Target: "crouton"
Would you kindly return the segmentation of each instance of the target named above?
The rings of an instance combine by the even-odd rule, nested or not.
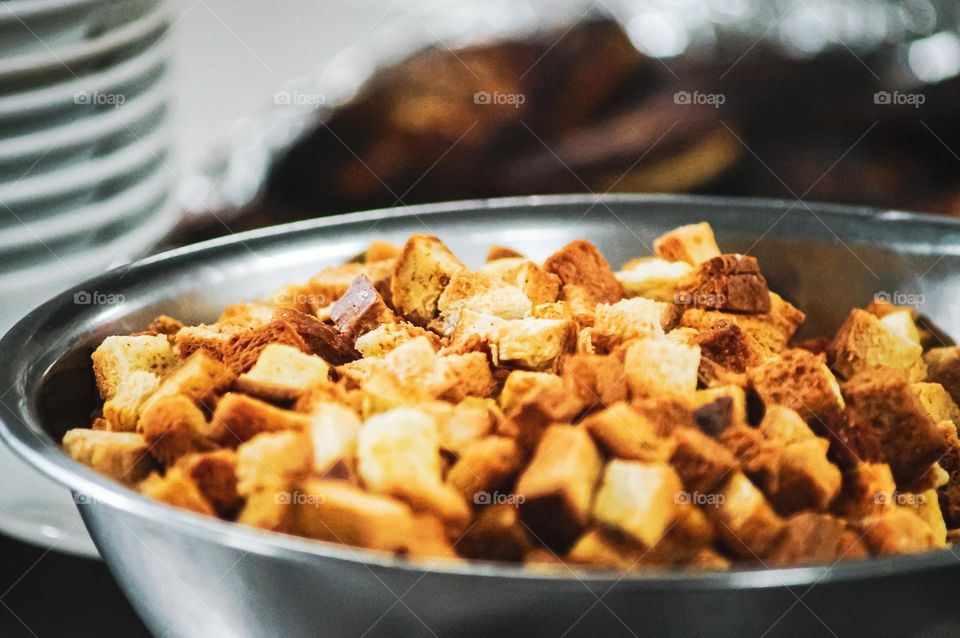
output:
[[[923,358],[927,368],[927,381],[939,383],[946,389],[955,402],[960,403],[960,347],[956,346],[933,348],[924,353]]]
[[[713,257],[700,263],[678,290],[674,302],[680,306],[697,307],[723,311],[754,314],[764,314],[770,312],[771,308],[770,292],[765,279],[760,272],[759,264],[754,256],[735,254],[726,254]]]
[[[385,260],[396,259],[401,255],[402,248],[390,242],[383,240],[375,240],[370,243],[364,253],[363,258],[363,262],[368,264]]]
[[[763,362],[764,354],[760,344],[748,333],[735,322],[727,320],[720,320],[699,330],[693,342],[700,346],[702,356],[733,372],[740,373]]]
[[[679,427],[672,434],[669,461],[681,479],[684,487],[689,494],[712,494],[737,465],[737,461],[727,449],[695,428]]]
[[[369,418],[361,431],[357,449],[359,475],[365,486],[373,492],[390,495],[408,502],[415,509],[434,513],[454,527],[465,526],[469,513],[463,498],[454,488],[442,481],[439,436],[435,420],[423,410],[408,408],[398,408]]]
[[[878,515],[893,506],[896,487],[889,465],[885,463],[859,463],[844,470],[841,493],[832,506],[835,512],[851,520],[856,520]]]
[[[439,346],[439,338],[434,334],[407,322],[397,322],[395,323],[384,323],[357,338],[355,345],[356,349],[366,358],[373,357],[382,357],[404,343],[420,337],[425,337],[435,349]]]
[[[507,418],[498,423],[497,433],[516,439],[524,449],[534,449],[538,443],[545,427],[553,423],[572,421],[587,405],[566,387],[562,379],[553,374],[522,371],[513,371],[507,378],[500,396],[501,406]]]
[[[926,368],[922,358],[922,348],[918,343],[910,341],[890,331],[874,316],[860,309],[853,309],[831,344],[830,351],[834,361],[834,369],[845,378],[850,378],[860,372],[880,366],[906,370],[912,382],[922,380],[926,375]]]
[[[211,504],[220,516],[231,518],[241,506],[243,501],[237,490],[237,456],[233,450],[215,450],[215,451],[185,455],[177,461],[177,465],[196,486],[207,502]]]
[[[216,325],[223,327],[234,327],[246,330],[263,326],[271,321],[275,308],[268,304],[256,303],[237,303],[226,307],[217,320]]]
[[[196,482],[177,465],[168,469],[164,475],[153,473],[139,484],[138,489],[143,495],[158,501],[183,509],[210,516],[215,516],[215,509],[204,496]]]
[[[273,323],[280,322],[287,323],[306,345],[306,348],[301,348],[299,343],[292,337],[287,329],[282,330],[285,335],[290,336],[291,342],[286,344],[319,356],[332,365],[340,365],[359,358],[360,354],[353,347],[349,340],[339,334],[335,328],[327,325],[315,317],[289,309],[282,309],[275,312]]]
[[[728,427],[747,423],[747,403],[745,391],[740,386],[732,385],[724,385],[696,391],[690,400],[690,405],[693,410],[694,420],[700,429],[714,436]]]
[[[718,493],[717,505],[707,509],[707,513],[716,523],[720,540],[729,552],[742,559],[757,559],[768,554],[783,531],[784,521],[773,509],[760,490],[741,472],[733,472]]]
[[[328,380],[329,374],[329,365],[320,357],[306,353],[294,347],[278,343],[269,343],[260,353],[254,366],[237,378],[236,387],[242,391],[267,400],[295,400],[312,386]]]
[[[354,344],[357,338],[382,324],[395,322],[395,317],[393,312],[387,305],[380,294],[365,275],[359,275],[351,284],[350,288],[333,304],[330,313],[330,317],[339,333],[349,341]]]
[[[446,418],[438,419],[438,431],[442,449],[457,454],[473,442],[494,432],[503,415],[495,400],[487,398],[467,397],[454,406]]]
[[[764,563],[772,567],[777,566],[811,564],[833,564],[840,560],[849,559],[861,559],[869,556],[869,551],[860,538],[860,533],[853,531],[841,520],[829,515],[803,511],[785,520],[783,533],[776,541],[764,557]]]
[[[113,397],[105,402],[103,406],[103,415],[109,425],[108,429],[115,431],[135,431],[144,402],[160,386],[160,378],[152,372],[138,370],[130,373],[120,379]]]
[[[504,280],[518,287],[534,306],[556,302],[559,296],[561,285],[560,279],[556,274],[549,272],[533,262],[525,261],[520,264],[503,272],[501,276]]]
[[[233,336],[222,351],[224,363],[236,374],[240,375],[250,370],[255,364],[263,350],[270,344],[282,344],[305,353],[311,353],[310,349],[292,325],[286,321],[276,320],[259,327],[244,331]]]
[[[150,473],[152,466],[146,442],[140,434],[125,432],[115,432],[77,428],[68,431],[63,437],[62,446],[67,455],[99,473],[129,485],[136,484]]]
[[[937,538],[935,534],[919,515],[910,508],[898,507],[886,511],[879,515],[863,519],[860,523],[864,541],[875,555],[888,555],[918,552],[945,546],[943,542]]]
[[[187,326],[178,331],[174,337],[174,344],[181,360],[189,359],[196,351],[202,351],[214,359],[223,360],[223,350],[234,336],[246,329],[236,326],[229,326],[200,324],[195,326]]]
[[[489,504],[489,495],[500,489],[521,470],[524,457],[521,447],[512,439],[498,436],[488,436],[467,444],[463,449],[458,460],[451,467],[447,476],[448,483],[456,488],[467,502],[478,505]]]
[[[637,296],[668,303],[673,303],[680,286],[693,270],[690,264],[682,261],[668,261],[653,257],[637,260],[614,274],[623,287],[627,295],[633,297]]]
[[[468,397],[487,397],[492,394],[496,385],[487,356],[479,351],[463,354],[455,354],[438,357],[434,367],[428,376],[423,379],[424,387],[432,397],[457,403]]]
[[[225,447],[234,448],[261,433],[292,429],[303,429],[309,424],[309,416],[279,408],[249,396],[237,393],[226,393],[218,403],[209,426],[210,439]]]
[[[231,387],[235,380],[235,376],[229,368],[205,352],[201,351],[196,353],[163,378],[159,388],[150,395],[141,407],[141,413],[147,411],[152,403],[157,402],[174,395],[184,395],[199,405],[212,409],[217,396]]]
[[[451,331],[456,323],[459,311],[466,309],[507,319],[520,319],[529,315],[532,309],[531,301],[520,288],[484,272],[474,272],[467,270],[460,270],[452,275],[448,284],[437,300],[437,309],[441,317],[446,319]]]
[[[170,337],[174,337],[184,326],[183,322],[167,315],[162,314],[155,317],[147,326],[147,331],[156,334],[166,335],[170,342]]]
[[[498,361],[503,365],[520,367],[532,370],[556,370],[559,366],[562,355],[573,351],[576,337],[575,327],[571,321],[529,318],[511,322],[503,326],[496,335],[496,342]]]
[[[522,259],[524,258],[523,254],[510,247],[495,245],[491,245],[488,250],[486,260],[487,263],[507,259]]]
[[[840,470],[827,460],[828,440],[816,439],[789,444],[784,447],[780,455],[781,462],[776,490],[770,493],[770,497],[778,511],[785,514],[796,512],[805,509],[824,511],[840,491],[842,478]]]
[[[678,227],[658,237],[653,244],[654,251],[658,257],[670,262],[681,261],[694,266],[709,259],[721,255],[711,227],[706,221],[699,223]]]
[[[567,555],[567,559],[575,564],[615,569],[623,571],[627,571],[648,566],[652,562],[649,558],[650,550],[608,531],[600,529],[588,529],[575,543]]]
[[[577,354],[566,358],[563,363],[562,377],[565,387],[590,408],[609,406],[617,402],[626,400],[628,395],[624,368],[621,360],[612,356]]]
[[[209,437],[209,427],[204,412],[187,396],[178,394],[164,397],[150,403],[143,411],[137,424],[137,430],[142,434],[152,456],[166,464],[170,464],[186,454],[210,450],[215,446]]]
[[[637,297],[622,300],[612,304],[601,303],[596,305],[594,325],[588,330],[593,339],[604,338],[610,344],[604,350],[609,351],[613,345],[637,338],[659,337],[663,336],[665,323],[669,321],[669,306],[664,303]]]
[[[300,499],[300,492],[292,492],[285,488],[281,488],[276,491],[270,490],[255,491],[246,497],[242,508],[238,514],[236,519],[238,523],[266,530],[280,532],[290,532],[290,521],[293,511],[294,496]]]
[[[354,262],[325,268],[311,277],[307,284],[300,286],[294,291],[293,298],[306,303],[295,304],[303,311],[313,315],[319,310],[332,304],[343,296],[357,277],[363,275],[367,276],[375,286],[387,278],[380,268],[371,268],[370,265]],[[377,263],[394,265],[390,260]]]
[[[808,423],[813,419],[824,419],[829,415],[842,410],[844,405],[838,382],[827,366],[824,355],[815,355],[805,350],[797,349],[785,350],[781,355],[750,369],[747,373],[752,388],[765,405],[781,404],[794,410]]]
[[[598,443],[616,457],[627,460],[652,461],[661,460],[670,453],[666,442],[657,436],[657,425],[622,401],[613,404],[606,409],[593,413],[584,419],[583,424]]]
[[[657,396],[664,394],[690,394],[696,390],[700,357],[700,350],[698,346],[690,346],[674,343],[666,339],[640,339],[631,344],[626,350],[624,364],[628,386],[632,397]]]
[[[149,372],[161,377],[175,364],[176,358],[165,335],[145,336],[111,336],[106,338],[92,354],[93,368],[100,397],[105,400],[112,399],[117,391],[120,381],[136,371]]]
[[[544,268],[558,276],[564,288],[568,286],[577,286],[584,294],[592,305],[599,303],[615,303],[623,297],[623,288],[612,272],[607,261],[596,247],[584,240],[575,240],[551,255],[544,263]]]
[[[816,436],[807,424],[794,409],[781,405],[772,404],[766,407],[764,415],[758,427],[761,433],[768,439],[785,445],[815,440]]]
[[[601,460],[598,450],[585,429],[566,425],[554,425],[546,430],[529,465],[517,481],[516,490],[518,496],[522,496],[521,518],[541,542],[556,550],[565,550],[577,537],[589,521],[593,492],[601,471]]]
[[[805,319],[805,314],[775,293],[770,292],[770,312],[762,314],[743,314],[687,307],[680,321],[681,326],[703,329],[721,320],[730,321],[736,324],[755,340],[765,355],[776,355],[786,348],[788,343]]]
[[[278,431],[259,434],[239,446],[236,451],[236,466],[237,490],[240,495],[247,496],[259,491],[279,492],[287,490],[310,472],[313,466],[314,457],[310,437],[304,431]]]
[[[664,463],[651,463],[614,459],[608,463],[593,506],[593,515],[599,523],[628,536],[647,548],[656,546],[678,514],[682,484],[674,469]]]
[[[935,423],[946,421],[951,421],[956,424],[960,423],[960,409],[941,383],[922,382],[911,384],[911,388]]]
[[[407,241],[400,256],[397,261],[390,289],[393,305],[406,319],[419,326],[426,326],[437,314],[437,303],[446,286],[457,272],[464,269],[464,265],[435,237],[424,235],[413,235]]]
[[[478,515],[475,523],[457,543],[456,547],[459,554],[467,558],[478,560],[522,561],[525,554],[534,546],[519,517],[518,507],[509,503],[500,503],[485,507]]]
[[[356,447],[361,427],[361,423],[356,413],[341,404],[330,402],[315,405],[310,414],[310,424],[306,427],[312,443],[313,453],[313,472],[318,475],[333,478],[347,478],[354,474]]]

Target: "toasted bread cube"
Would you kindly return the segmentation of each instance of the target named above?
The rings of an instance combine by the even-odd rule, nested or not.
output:
[[[831,344],[831,352],[834,358],[834,367],[844,378],[850,378],[860,372],[880,366],[902,369],[908,372],[911,381],[921,381],[926,375],[926,368],[922,358],[922,348],[918,342],[913,342],[890,331],[879,319],[867,312],[859,309],[853,309]]]
[[[184,455],[208,450],[215,447],[209,437],[210,431],[204,412],[186,395],[170,395],[149,403],[142,413],[137,425],[137,430],[142,434],[151,454],[165,464],[171,464]]]
[[[270,343],[262,350],[253,368],[237,377],[237,389],[268,400],[295,400],[312,386],[326,381],[329,377],[329,365],[319,356],[307,354],[296,348],[278,343]]]
[[[243,302],[227,306],[215,323],[219,326],[233,326],[244,329],[257,328],[269,323],[272,319],[275,308],[268,304]]]
[[[466,309],[507,319],[520,319],[529,315],[532,309],[532,302],[519,287],[508,283],[488,273],[460,270],[452,275],[450,281],[438,299],[437,306],[440,315],[446,319],[451,331],[456,322],[460,311]]]
[[[141,409],[146,399],[160,386],[160,379],[155,373],[137,370],[130,373],[121,379],[112,398],[106,401],[103,406],[103,414],[109,425],[108,430],[134,432],[141,413]]]
[[[436,335],[407,322],[398,322],[394,323],[384,323],[357,338],[355,345],[356,349],[365,357],[382,357],[401,345],[419,337],[426,337],[432,346],[438,346]]]
[[[749,255],[733,254],[724,254],[700,263],[679,290],[675,299],[675,303],[682,306],[707,308],[717,310],[753,314],[765,314],[770,312],[772,306],[769,288],[765,279],[761,273],[757,259]]]
[[[211,420],[209,430],[211,438],[222,446],[234,448],[261,433],[283,430],[301,430],[306,428],[309,423],[309,416],[280,408],[240,393],[227,393],[220,400]]]
[[[563,379],[558,375],[547,372],[538,372],[523,370],[514,370],[509,373],[499,396],[499,404],[505,414],[512,411],[523,402],[526,396],[546,389],[562,391],[564,387]]]
[[[431,373],[437,364],[438,355],[429,339],[425,337],[418,337],[399,346],[382,358],[383,368],[392,372],[403,382],[411,381],[425,377]]]
[[[534,306],[543,304],[556,302],[559,296],[561,284],[559,277],[553,273],[549,272],[533,262],[526,261],[504,274],[504,279],[520,288]]]
[[[960,347],[956,346],[933,348],[927,351],[923,356],[928,372],[927,381],[939,383],[946,389],[955,402],[960,403]]]
[[[639,297],[625,299],[612,304],[599,303],[595,309],[595,322],[592,329],[596,333],[607,335],[616,335],[623,341],[638,338],[659,337],[664,335],[664,325],[668,318],[670,307],[665,303]]]
[[[424,387],[431,396],[451,402],[458,402],[470,397],[489,397],[493,392],[496,385],[487,355],[481,352],[470,352],[463,354],[454,354],[438,357],[432,371],[423,379]]]
[[[497,332],[496,339],[498,359],[501,364],[511,365],[532,370],[555,370],[559,363],[558,359],[563,355],[572,351],[575,344],[576,334],[575,327],[571,321],[530,318],[508,322]]]
[[[766,356],[763,349],[754,337],[736,323],[726,320],[720,320],[699,330],[693,342],[700,346],[703,357],[710,360],[731,371],[741,373],[763,362]]]
[[[827,514],[804,512],[795,515],[786,520],[783,534],[768,551],[763,561],[770,566],[809,564],[823,564],[832,565],[841,560],[859,559],[869,557],[869,551],[860,538],[860,534],[848,528],[845,522]]]
[[[246,497],[258,491],[275,491],[287,489],[312,470],[314,458],[311,439],[308,434],[302,431],[278,431],[259,434],[237,448],[236,459],[237,492]]]
[[[593,413],[584,419],[583,424],[594,438],[615,457],[628,460],[653,461],[664,458],[669,452],[666,442],[658,437],[656,425],[652,421],[630,407],[627,403],[620,401],[603,410]]]
[[[668,303],[673,303],[680,286],[691,273],[693,269],[690,264],[683,261],[669,261],[658,258],[651,257],[634,261],[615,274],[628,296],[637,296]]]
[[[196,482],[178,466],[169,467],[163,476],[153,473],[139,484],[138,489],[143,495],[158,501],[183,509],[210,516],[215,516],[215,509],[204,496]]]
[[[418,533],[415,516],[407,505],[395,499],[366,492],[345,482],[332,480],[309,480],[300,485],[300,497],[292,508],[291,531],[314,539],[391,552],[405,552],[415,540]]]
[[[942,384],[929,382],[911,383],[911,388],[931,417],[936,422],[951,421],[956,424],[960,422],[960,408],[946,390]]]
[[[863,519],[860,523],[864,540],[875,555],[889,555],[919,552],[944,546],[944,542],[938,538],[925,521],[911,507],[894,507],[879,515]]]
[[[742,387],[735,385],[723,385],[696,391],[690,400],[694,420],[703,431],[713,436],[729,427],[747,423],[746,393]]]
[[[585,428],[554,424],[546,430],[529,465],[517,481],[516,490],[518,496],[522,496],[521,517],[540,541],[555,549],[564,549],[572,543],[589,521],[593,493],[602,468],[600,454]]]
[[[341,265],[324,268],[313,276],[306,285],[296,287],[287,293],[288,297],[297,302],[296,305],[309,314],[316,314],[318,310],[329,306],[334,303],[345,294],[355,279],[361,275],[366,275],[376,284],[384,275],[372,276],[370,265],[354,262],[349,262]],[[393,263],[386,261],[382,263]]]
[[[562,378],[546,373],[528,373],[524,371],[513,371],[509,376],[500,397],[501,404],[507,417],[498,424],[498,434],[516,439],[524,449],[533,450],[539,441],[545,427],[553,423],[571,422],[588,405],[566,386]]]
[[[363,262],[368,264],[380,261],[399,258],[403,248],[386,240],[374,240],[368,246],[363,256]]]
[[[565,288],[569,286],[577,287],[582,293],[591,307],[599,303],[615,303],[623,297],[623,288],[614,275],[607,261],[595,246],[584,240],[575,240],[551,255],[544,263],[545,270],[556,274]]]
[[[112,399],[116,393],[119,385],[124,378],[137,371],[149,372],[162,377],[175,363],[176,359],[166,335],[142,336],[110,336],[105,339],[92,355],[93,367],[97,385],[101,398],[105,400]]]
[[[697,388],[700,347],[678,344],[666,339],[640,339],[631,344],[626,351],[624,363],[628,386],[633,397],[646,397],[667,394],[685,395],[692,394]]]
[[[151,463],[146,442],[141,435],[127,432],[114,432],[77,428],[68,431],[63,437],[62,445],[67,455],[99,473],[129,485],[137,483],[151,472]]]
[[[817,355],[801,349],[791,349],[784,352],[779,356],[749,370],[748,377],[752,387],[765,405],[779,404],[793,409],[807,422],[815,418],[824,419],[827,415],[834,414],[843,409],[844,403],[838,382],[826,364],[824,355]]]
[[[786,445],[781,454],[781,464],[776,491],[771,494],[771,499],[781,513],[791,513],[804,509],[825,510],[841,490],[842,477],[840,470],[827,459],[828,440],[815,438],[815,439]]]
[[[608,406],[627,399],[628,394],[623,363],[619,358],[612,356],[577,354],[564,359],[562,377],[565,386],[585,404],[591,408]]]
[[[455,406],[446,417],[438,420],[438,430],[442,449],[458,454],[467,446],[495,431],[498,423],[503,418],[503,414],[495,400],[487,398],[466,397]]]
[[[759,425],[759,429],[767,439],[781,443],[785,445],[816,440],[816,436],[807,424],[796,411],[786,406],[773,404],[766,407],[763,419]]]
[[[653,245],[654,251],[658,257],[671,262],[682,261],[694,266],[709,259],[721,255],[720,250],[717,244],[711,227],[706,221],[700,223],[682,226],[674,229],[657,238]]]
[[[467,558],[478,560],[493,560],[519,562],[523,560],[524,556],[533,546],[530,537],[519,518],[518,507],[509,503],[501,503],[491,505],[482,509],[475,522],[456,545],[459,554]]]
[[[491,245],[488,250],[487,255],[486,262],[489,263],[502,260],[506,260],[525,259],[522,253],[510,247],[498,245]]]
[[[679,476],[687,492],[691,494],[713,494],[724,480],[737,466],[737,459],[722,445],[693,427],[677,427],[672,434],[669,461]]]
[[[944,546],[947,541],[947,535],[948,531],[940,505],[938,494],[936,489],[931,489],[915,495],[916,507],[917,514],[928,526],[937,540],[938,546]]]
[[[455,328],[450,336],[450,348],[462,346],[478,338],[490,345],[492,352],[496,350],[497,339],[501,330],[510,325],[508,321],[492,315],[480,313],[467,309],[460,312]],[[495,364],[498,359],[494,359]]]
[[[910,388],[903,370],[877,368],[857,375],[844,385],[843,391],[847,401],[849,417],[853,428],[865,428],[875,434],[881,445],[881,459],[889,463],[899,488],[907,489],[925,474],[948,450],[946,440],[920,400]]]
[[[229,326],[200,324],[195,326],[186,326],[176,333],[174,340],[179,357],[184,360],[189,358],[198,351],[202,351],[217,360],[222,360],[223,350],[236,334],[243,331],[241,327],[230,325]]]
[[[239,509],[243,501],[237,490],[237,454],[232,450],[214,450],[216,451],[185,455],[176,462],[186,476],[195,483],[200,492],[220,516],[231,517]]]
[[[649,558],[650,550],[644,547],[620,538],[615,538],[615,535],[599,529],[589,529],[578,539],[565,557],[570,561],[577,564],[595,567],[602,567],[626,571],[648,566],[652,562]]]
[[[313,452],[313,472],[318,475],[334,478],[342,478],[353,475],[355,463],[357,441],[362,426],[360,420],[354,411],[338,403],[327,402],[315,406],[310,415],[310,421],[307,431],[311,439]]]
[[[736,324],[753,338],[760,347],[764,355],[775,355],[784,350],[798,328],[805,319],[805,314],[775,293],[770,292],[770,312],[762,314],[743,314],[695,308],[687,308],[681,319],[681,326],[703,329],[720,321],[729,321]]]
[[[489,500],[489,494],[501,488],[522,469],[523,453],[519,445],[513,439],[496,436],[488,436],[472,442],[464,447],[458,461],[451,467],[446,480],[459,491],[466,501],[473,504],[486,504]]]
[[[593,506],[593,515],[598,522],[628,536],[647,548],[655,546],[665,534],[668,528],[677,516],[682,499],[678,498],[683,488],[680,479],[672,468],[664,463],[651,463],[614,459],[608,463]]]
[[[228,367],[205,352],[199,350],[188,359],[162,379],[160,387],[152,393],[142,407],[142,413],[148,410],[151,403],[160,401],[173,395],[184,395],[196,403],[211,408],[215,398],[218,394],[227,390],[235,382],[235,375]]]
[[[391,495],[406,501],[415,509],[434,513],[453,526],[465,525],[469,515],[466,503],[454,488],[442,482],[439,433],[435,420],[425,411],[412,408],[398,408],[369,418],[361,430],[357,450],[359,475],[366,487],[376,493]]]
[[[778,516],[760,490],[741,472],[733,472],[718,494],[721,498],[717,499],[717,506],[708,508],[707,514],[717,522],[717,529],[720,539],[728,551],[743,559],[757,559],[768,553],[783,530],[784,521]]]
[[[284,320],[278,319],[258,327],[243,331],[234,335],[222,350],[224,363],[236,374],[240,375],[248,371],[254,366],[264,349],[273,344],[283,344],[308,354],[311,349],[292,323]]]
[[[912,343],[921,345],[921,339],[919,331],[912,312],[908,309],[900,309],[880,317],[880,323],[892,333]]]
[[[841,493],[833,508],[848,519],[856,520],[878,515],[895,505],[896,485],[889,465],[885,463],[859,463],[845,470]]]
[[[437,316],[437,303],[447,285],[458,271],[463,270],[464,266],[438,238],[427,235],[413,235],[407,241],[400,256],[397,261],[390,289],[394,308],[415,325],[424,326]]]
[[[359,275],[351,284],[350,288],[333,304],[330,310],[330,318],[341,335],[351,342],[355,342],[358,337],[385,323],[394,323],[396,319],[394,314],[370,280],[364,275]]]

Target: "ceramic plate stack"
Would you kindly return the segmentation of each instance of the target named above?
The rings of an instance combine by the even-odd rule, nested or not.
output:
[[[163,0],[0,0],[0,297],[0,332],[44,299],[77,282],[148,252],[173,225],[175,212],[169,197],[175,176],[169,167],[168,90],[167,84],[169,8]],[[31,541],[55,544],[57,549],[86,553],[93,552],[70,498],[20,467],[6,452],[0,456],[0,530]],[[95,290],[77,303],[101,303]]]

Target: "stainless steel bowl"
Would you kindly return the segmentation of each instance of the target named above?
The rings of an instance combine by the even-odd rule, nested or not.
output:
[[[960,608],[955,601],[960,561],[950,550],[816,567],[710,573],[665,572],[624,574],[597,571],[540,573],[513,566],[475,563],[412,564],[379,554],[264,532],[196,515],[148,500],[71,461],[59,449],[60,436],[68,428],[86,424],[95,399],[88,354],[104,336],[139,330],[160,311],[194,322],[213,319],[225,304],[256,297],[283,282],[303,280],[316,270],[358,254],[375,237],[401,242],[412,232],[436,233],[469,264],[480,265],[489,243],[506,244],[540,259],[575,237],[595,242],[615,264],[647,251],[654,236],[681,223],[710,220],[724,248],[756,254],[773,286],[809,312],[812,331],[834,330],[852,304],[866,304],[877,293],[922,304],[921,310],[953,334],[960,334],[960,221],[905,213],[783,202],[647,196],[555,196],[432,205],[347,215],[252,232],[170,252],[106,274],[56,297],[19,322],[0,342],[1,436],[24,459],[73,491],[84,520],[104,559],[151,630],[161,636],[291,636],[670,635],[789,635],[954,636],[960,633]]]

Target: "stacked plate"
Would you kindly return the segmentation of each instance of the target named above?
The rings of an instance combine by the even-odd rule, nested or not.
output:
[[[0,332],[47,297],[102,270],[131,260],[149,251],[173,226],[175,213],[170,195],[175,175],[169,166],[168,91],[167,85],[169,8],[164,0],[1,0],[0,9],[0,289]],[[58,549],[91,551],[69,496],[40,484],[5,453],[0,453],[0,530],[32,540],[59,541]],[[101,303],[95,290],[77,303]]]

